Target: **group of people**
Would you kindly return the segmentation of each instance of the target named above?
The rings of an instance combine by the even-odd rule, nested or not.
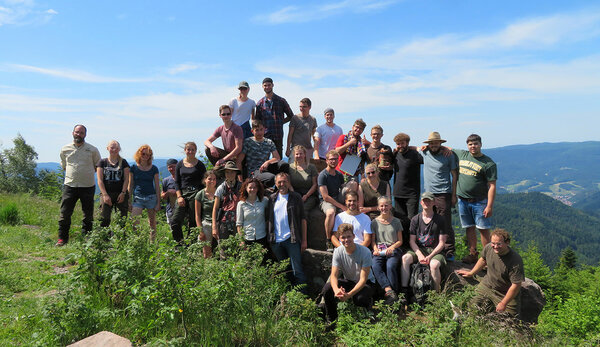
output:
[[[435,289],[440,291],[442,266],[454,259],[454,233],[451,221],[451,207],[458,203],[461,224],[466,230],[470,254],[462,261],[477,264],[472,272],[462,273],[468,277],[490,262],[482,259],[505,251],[490,234],[497,176],[496,163],[481,152],[481,138],[473,133],[467,139],[467,150],[447,148],[439,132],[431,132],[422,146],[410,146],[410,136],[402,132],[394,136],[395,149],[382,143],[383,128],[377,124],[371,128],[370,141],[363,135],[367,123],[358,118],[346,134],[334,123],[335,113],[331,107],[324,110],[325,123],[319,126],[311,113],[311,100],[305,97],[299,101],[299,114],[294,114],[286,100],[273,93],[273,79],[265,78],[262,84],[265,96],[256,103],[248,97],[249,83],[239,82],[239,95],[218,109],[222,123],[204,143],[206,156],[215,168],[209,171],[197,157],[197,146],[193,141],[184,144],[185,158],[179,161],[171,159],[166,163],[171,176],[164,178],[160,188],[158,169],[152,164],[153,152],[149,145],[142,145],[134,154],[135,164],[130,165],[119,156],[120,144],[113,140],[108,145],[109,157],[101,159],[98,150],[84,141],[87,130],[82,124],[73,129],[73,142],[61,149],[61,163],[66,172],[57,246],[67,244],[71,216],[76,200],[81,199],[84,214],[83,233],[91,230],[93,218],[94,172],[101,192],[101,226],[108,226],[113,208],[124,217],[129,209],[134,217],[147,210],[153,241],[156,231],[155,213],[160,209],[160,199],[168,201],[166,211],[173,238],[180,246],[184,240],[183,229],[198,230],[198,240],[206,242],[203,250],[205,258],[212,256],[211,243],[239,233],[247,244],[256,243],[266,248],[268,256],[277,259],[290,259],[294,284],[306,283],[300,253],[307,248],[308,234],[318,232],[319,228],[307,229],[307,215],[317,208],[325,214],[323,229],[328,243],[322,247],[334,250],[331,279],[323,289],[328,315],[335,318],[335,301],[354,297],[357,304],[367,306],[376,282],[384,290],[386,303],[396,301],[399,293],[407,293],[411,264],[419,262],[430,267]],[[504,311],[518,296],[510,285],[499,311]],[[482,237],[483,257],[478,257],[476,228]],[[522,283],[522,261],[520,275],[510,276],[511,284]],[[283,125],[289,121],[287,141],[283,139]],[[425,191],[421,194],[421,164],[423,169]],[[499,235],[507,245],[510,239],[504,233]],[[214,143],[219,137],[224,148],[218,148]],[[507,280],[503,273],[493,280]],[[506,267],[503,271],[513,271],[516,267]],[[344,280],[337,280],[340,272],[344,274]],[[288,161],[281,160],[285,151]]]

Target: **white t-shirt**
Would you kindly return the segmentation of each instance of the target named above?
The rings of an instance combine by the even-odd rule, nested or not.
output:
[[[243,102],[239,101],[237,97],[232,99],[229,103],[229,105],[232,109],[232,121],[236,124],[240,126],[250,120],[252,114],[252,110],[256,107],[255,100],[249,99]]]
[[[340,213],[336,216],[333,232],[337,231],[340,224],[347,223],[353,225],[355,237],[354,240],[355,243],[360,244],[364,241],[364,233],[372,234],[371,225],[371,221],[369,217],[365,214],[361,213],[355,216],[348,214],[347,211]]]
[[[276,243],[284,241],[291,237],[291,233],[289,225],[287,207],[288,202],[289,194],[283,195],[278,193],[274,206],[274,213],[275,235],[275,241]]]
[[[320,158],[325,158],[327,152],[331,150],[335,149],[337,140],[343,133],[342,129],[337,124],[331,127],[326,124],[321,124],[323,125],[318,126],[314,135],[315,137],[320,139],[320,144],[318,149],[318,153]]]

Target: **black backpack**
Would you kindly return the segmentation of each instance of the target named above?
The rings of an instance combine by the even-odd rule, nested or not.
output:
[[[427,297],[426,293],[433,288],[433,284],[430,270],[429,265],[419,264],[421,263],[416,263],[411,265],[411,272],[410,281],[409,285],[412,290],[411,302],[415,302],[423,308]]]

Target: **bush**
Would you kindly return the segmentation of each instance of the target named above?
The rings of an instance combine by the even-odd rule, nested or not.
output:
[[[50,328],[49,336],[51,343],[64,345],[86,337],[101,330],[108,330],[129,338],[136,344],[156,343],[191,345],[321,345],[329,343],[316,307],[312,301],[298,292],[290,290],[283,273],[287,263],[269,263],[265,266],[256,266],[262,262],[263,250],[258,244],[243,250],[239,245],[241,240],[236,236],[220,243],[229,256],[226,260],[202,259],[202,245],[197,243],[179,252],[170,239],[164,238],[153,244],[148,242],[148,231],[139,227],[137,231],[128,224],[123,230],[116,227],[93,231],[77,256],[79,265],[70,278],[70,284],[60,298],[46,306],[45,316]]]
[[[9,225],[16,225],[21,223],[19,212],[15,203],[9,203],[1,208],[0,209],[0,224]]]

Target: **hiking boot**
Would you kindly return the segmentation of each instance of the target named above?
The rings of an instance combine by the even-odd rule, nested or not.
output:
[[[478,252],[474,254],[470,254],[466,256],[462,259],[462,262],[468,264],[473,264],[477,262],[479,257],[478,256]]]
[[[67,241],[66,241],[62,239],[58,239],[58,240],[55,245],[55,247],[61,247],[67,244]]]
[[[389,305],[393,304],[394,302],[398,301],[398,297],[395,291],[393,290],[389,290],[385,293],[384,298],[384,304]]]

